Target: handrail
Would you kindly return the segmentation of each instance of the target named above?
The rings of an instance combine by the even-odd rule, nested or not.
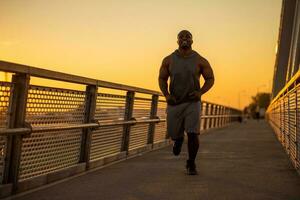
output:
[[[0,59],[0,71],[2,71],[14,73],[22,73],[30,75],[36,77],[45,78],[54,80],[65,81],[67,82],[81,84],[96,85],[100,87],[130,91],[132,91],[149,94],[155,94],[161,96],[163,95],[159,92],[152,90],[131,86],[100,80],[89,78],[84,77],[76,75],[73,75],[65,73],[49,70],[39,68],[20,64],[10,62],[2,61]]]
[[[300,77],[300,70],[298,70],[298,72],[287,82],[289,83],[286,83],[285,87],[280,90],[280,93],[279,91],[275,98],[273,98],[270,104],[270,105],[274,103],[276,101],[291,87],[293,87],[293,85]]]
[[[107,126],[119,125],[132,124],[147,123],[156,122],[154,123],[163,122],[167,120],[165,119],[156,118],[154,119],[141,119],[135,120],[137,119],[127,120],[115,120],[97,121],[97,123],[93,123],[73,124],[66,124],[58,125],[50,126],[52,125],[46,126],[27,128],[4,128],[0,129],[0,136],[7,135],[19,135],[17,134],[26,135],[30,135],[31,133],[44,132],[67,130],[83,128],[97,128]],[[208,118],[212,118],[233,117],[237,117],[241,115],[205,115],[200,117],[203,119]]]

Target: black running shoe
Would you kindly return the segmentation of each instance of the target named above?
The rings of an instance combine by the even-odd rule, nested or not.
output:
[[[176,139],[173,144],[173,153],[176,157],[177,156],[180,154],[182,145],[184,140],[184,137],[178,139]]]
[[[195,162],[188,160],[187,160],[186,164],[187,174],[190,175],[197,175],[198,173],[196,169],[196,167]]]

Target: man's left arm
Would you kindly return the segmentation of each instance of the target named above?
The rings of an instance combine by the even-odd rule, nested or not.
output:
[[[201,69],[201,74],[203,77],[205,81],[205,82],[202,88],[201,89],[201,95],[202,95],[211,89],[211,88],[214,84],[214,74],[210,64],[209,63],[206,59],[202,58],[201,59],[200,63]]]

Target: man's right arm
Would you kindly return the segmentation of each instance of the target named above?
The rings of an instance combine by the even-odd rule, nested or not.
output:
[[[158,76],[159,86],[161,91],[165,97],[169,96],[168,87],[168,82],[167,82],[170,75],[169,72],[168,68],[169,66],[169,56],[168,56],[164,58],[161,65],[159,72],[159,78]]]

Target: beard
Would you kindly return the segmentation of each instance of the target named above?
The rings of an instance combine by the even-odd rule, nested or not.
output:
[[[185,44],[181,45],[181,48],[185,50],[192,48],[190,47],[192,46],[188,44]]]
[[[187,41],[184,40],[184,42],[183,40],[180,46],[182,49],[186,50],[191,48],[191,44]]]

